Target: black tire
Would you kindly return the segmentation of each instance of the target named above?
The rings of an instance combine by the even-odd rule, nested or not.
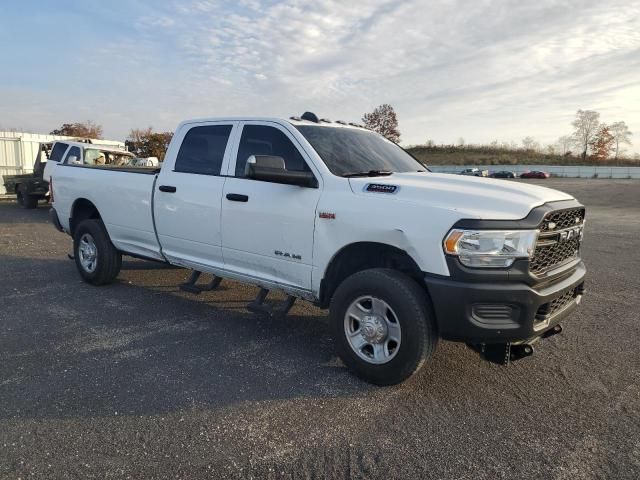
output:
[[[108,284],[112,282],[117,276],[121,268],[122,260],[122,255],[113,245],[101,220],[89,219],[81,222],[76,229],[74,235],[74,257],[77,269],[84,281],[96,286]],[[91,239],[96,249],[95,264],[90,270],[83,265],[80,249],[81,240],[86,235],[85,239]]]
[[[376,268],[358,272],[345,279],[337,288],[331,301],[330,310],[330,320],[339,355],[345,364],[360,378],[377,385],[393,385],[403,381],[419,370],[431,356],[437,345],[438,337],[430,303],[426,294],[413,279],[400,272],[389,269]],[[359,357],[349,343],[345,329],[345,318],[347,310],[352,303],[363,296],[372,296],[382,300],[392,309],[401,328],[401,341],[396,354],[387,363],[373,364]]]
[[[27,190],[27,186],[23,184],[20,184],[17,189],[17,201],[19,205],[23,208],[28,209],[33,209],[37,207],[38,202],[38,198],[28,194]]]

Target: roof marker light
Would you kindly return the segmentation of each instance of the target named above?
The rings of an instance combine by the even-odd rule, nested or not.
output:
[[[319,120],[316,114],[312,112],[307,111],[306,113],[305,111],[301,117],[302,120],[312,121],[311,122],[317,123],[320,121]]]

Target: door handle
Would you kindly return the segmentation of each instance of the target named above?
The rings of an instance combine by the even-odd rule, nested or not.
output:
[[[164,185],[160,185],[159,187],[159,191],[164,192],[171,193],[175,193],[177,189],[176,188],[175,186]]]
[[[231,193],[230,193],[226,195],[226,198],[231,201],[243,202],[247,202],[249,198],[247,195]]]

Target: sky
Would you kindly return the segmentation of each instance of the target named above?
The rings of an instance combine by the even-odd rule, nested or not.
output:
[[[626,121],[636,141],[627,151],[640,151],[640,0],[562,0],[441,0],[293,1],[223,0],[3,0],[0,9],[0,128],[45,133],[65,123],[90,119],[103,126],[105,138],[122,140],[133,127],[169,131],[186,118],[252,115],[287,117],[309,110],[332,120],[360,121],[362,115],[382,103],[390,103],[397,112],[403,145],[424,143],[429,139],[439,143],[517,142],[530,135],[543,144],[554,142],[559,136],[571,133],[571,122],[578,108],[600,111],[603,122]]]

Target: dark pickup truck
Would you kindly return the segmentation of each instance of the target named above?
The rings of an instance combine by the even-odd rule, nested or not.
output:
[[[58,148],[55,148],[56,142],[41,143],[37,154],[32,173],[17,175],[4,175],[4,184],[7,193],[15,193],[17,197],[17,201],[20,206],[27,209],[31,209],[36,208],[39,200],[46,199],[48,192],[48,181],[44,180],[43,175],[45,165],[48,159],[57,154],[61,157],[66,148],[66,144],[59,144]]]

